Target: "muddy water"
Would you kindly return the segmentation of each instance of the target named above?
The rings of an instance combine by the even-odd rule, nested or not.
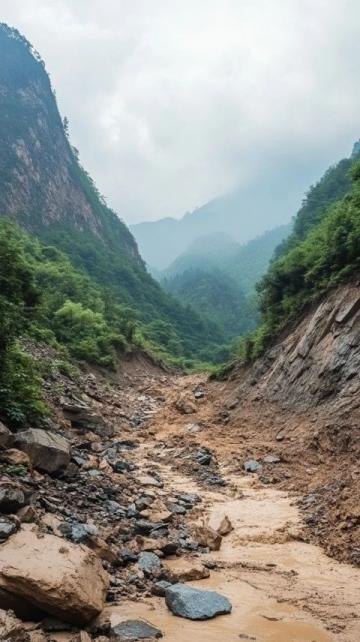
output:
[[[129,602],[110,608],[112,623],[131,618],[144,618],[161,629],[166,640],[173,642],[238,642],[242,639],[263,642],[360,642],[360,621],[357,616],[360,612],[360,571],[329,559],[317,548],[297,540],[302,525],[297,509],[286,493],[263,487],[252,479],[232,480],[227,494],[204,491],[193,482],[164,466],[161,473],[174,490],[196,492],[202,496],[204,512],[197,520],[210,520],[217,516],[228,515],[235,530],[223,539],[221,550],[202,557],[217,563],[218,570],[212,571],[209,579],[190,583],[198,588],[218,591],[229,598],[233,606],[232,614],[204,622],[193,622],[175,617],[169,612],[162,598],[151,598],[139,603]],[[177,559],[170,562],[175,566],[181,565],[182,561]]]

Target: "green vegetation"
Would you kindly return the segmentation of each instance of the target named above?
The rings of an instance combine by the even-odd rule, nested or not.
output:
[[[184,304],[190,306],[204,319],[221,329],[223,345],[229,345],[235,338],[254,329],[259,319],[259,312],[254,284],[265,274],[276,245],[291,232],[291,225],[284,225],[262,235],[242,246],[233,241],[225,235],[213,235],[199,238],[188,250],[175,260],[164,274],[161,283],[166,290],[175,296]]]
[[[163,287],[177,297],[183,303],[192,307],[198,314],[207,319],[222,330],[224,343],[238,334],[249,331],[253,326],[249,313],[248,303],[244,294],[233,279],[224,272],[215,268],[206,270],[193,268],[173,277],[163,281]]]
[[[34,272],[28,262],[21,239],[13,231],[12,227],[3,223],[0,227],[0,366],[0,399],[1,417],[12,425],[21,425],[27,420],[35,422],[44,415],[46,410],[41,400],[40,381],[31,358],[22,351],[18,342],[18,337],[30,328],[39,308],[40,294],[35,282]]]
[[[206,348],[197,350],[197,361],[191,353],[192,345],[190,340],[188,344],[180,337],[174,326],[159,315],[147,323],[140,317],[139,312],[125,304],[120,304],[112,288],[103,288],[83,270],[74,268],[68,257],[56,248],[48,245],[20,230],[15,224],[2,220],[0,226],[0,394],[1,419],[14,426],[39,423],[47,413],[41,398],[41,377],[46,369],[46,363],[35,363],[32,358],[21,349],[20,339],[28,338],[53,345],[59,352],[58,368],[65,374],[75,374],[71,359],[108,367],[115,367],[117,354],[140,348],[167,362],[189,368],[209,360],[209,356],[221,362],[225,353],[214,346],[214,354],[209,355]],[[174,300],[174,309],[184,316],[180,322],[188,324],[188,338],[193,332],[194,342],[207,327],[192,310],[183,308]],[[209,325],[209,330],[216,339],[218,330]],[[169,306],[172,300],[164,294],[164,298]]]
[[[315,188],[311,190],[295,222],[295,234],[287,249],[272,264],[268,272],[258,286],[262,315],[262,321],[254,333],[238,345],[241,358],[250,359],[257,357],[288,324],[297,320],[307,306],[322,296],[326,291],[340,283],[347,281],[360,270],[360,161],[353,163],[342,163],[343,169],[353,165],[345,181],[342,172],[338,175],[339,164],[334,175],[330,170]],[[315,198],[317,191],[323,192],[330,186],[335,202],[326,209],[319,210],[319,201]],[[353,181],[350,191],[340,200],[336,200],[337,195],[343,191],[346,180],[350,180],[350,174]],[[339,179],[338,183],[334,179],[337,175]],[[331,202],[331,198],[326,201]]]

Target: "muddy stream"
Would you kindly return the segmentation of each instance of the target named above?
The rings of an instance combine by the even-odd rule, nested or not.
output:
[[[220,492],[205,489],[188,477],[180,474],[168,464],[162,464],[159,457],[159,469],[168,488],[178,491],[198,493],[203,499],[201,520],[207,520],[219,515],[228,515],[234,530],[223,539],[220,551],[201,556],[199,560],[217,562],[208,579],[188,583],[199,588],[218,591],[229,598],[233,606],[231,614],[203,622],[194,622],[173,616],[167,608],[164,599],[154,597],[138,602],[125,602],[109,609],[113,624],[129,618],[143,618],[159,628],[163,632],[165,640],[173,642],[233,642],[241,640],[253,640],[259,642],[360,642],[360,571],[351,566],[339,563],[329,558],[318,548],[297,540],[301,519],[295,503],[286,493],[262,486],[254,477],[228,478],[229,485]],[[181,567],[184,558],[176,558],[168,564]],[[145,447],[151,450],[151,444]]]

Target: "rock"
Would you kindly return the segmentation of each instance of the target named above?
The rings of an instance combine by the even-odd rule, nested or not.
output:
[[[228,535],[233,529],[232,523],[227,515],[221,514],[215,514],[210,518],[209,523],[209,527],[211,528],[222,536]]]
[[[103,539],[99,537],[91,536],[86,543],[89,548],[94,551],[99,558],[108,562],[115,565],[118,561],[118,551],[116,547],[109,544]]]
[[[175,405],[176,409],[183,414],[191,414],[197,412],[197,408],[195,404],[190,400],[185,397],[181,397],[176,401]]]
[[[256,460],[252,459],[248,460],[244,463],[244,471],[252,473],[259,472],[263,469],[262,468],[261,464]]]
[[[189,504],[190,506],[194,506],[202,501],[201,499],[198,495],[194,494],[184,494],[179,497],[179,501],[181,501],[185,503],[185,504]]]
[[[14,533],[15,533],[17,529],[16,524],[8,519],[0,517],[0,543],[1,543],[8,539],[8,537]]]
[[[281,458],[278,456],[269,454],[269,455],[264,456],[263,461],[264,463],[271,464],[276,464],[281,462]]]
[[[118,460],[112,463],[111,464],[111,465],[115,473],[122,474],[129,472],[135,469],[135,465],[125,460]]]
[[[16,515],[18,519],[19,519],[21,523],[30,523],[38,521],[39,517],[39,515],[36,509],[32,506],[28,505],[29,506],[25,506],[18,511]]]
[[[171,587],[171,583],[165,580],[161,580],[154,583],[151,589],[152,594],[159,597],[165,597],[165,593],[167,588]]]
[[[12,439],[12,434],[8,428],[1,422],[0,423],[0,448],[8,448],[11,443]]]
[[[50,474],[58,472],[66,468],[70,461],[70,446],[68,440],[57,434],[39,429],[31,429],[18,433],[15,437],[15,445],[21,450],[27,453],[30,458],[32,465],[40,470]]]
[[[211,452],[204,448],[202,448],[198,450],[196,457],[197,462],[201,465],[208,465],[210,464],[212,460],[212,456]]]
[[[97,527],[92,524],[76,523],[71,525],[69,536],[71,540],[77,543],[81,543],[86,542],[90,537],[97,536],[98,532]]]
[[[109,578],[95,554],[86,547],[72,544],[52,535],[39,534],[27,527],[19,531],[0,547],[0,587],[29,603],[58,618],[76,624],[85,624],[98,614],[103,608],[107,589],[109,584]]]
[[[138,520],[137,520],[134,528],[134,532],[137,534],[144,535],[149,535],[152,530],[153,530],[154,524],[145,519],[140,519]]]
[[[28,632],[25,630],[24,625],[15,615],[12,611],[0,610],[0,640],[7,642],[29,642],[30,638]]]
[[[210,571],[201,562],[181,559],[176,561],[174,564],[169,563],[165,565],[166,574],[173,583],[176,583],[190,581],[194,581],[208,578],[210,575]]]
[[[158,480],[154,477],[150,475],[143,475],[141,476],[137,476],[137,482],[142,486],[150,486],[161,487],[163,486],[162,482]]]
[[[117,558],[118,564],[122,566],[126,566],[129,564],[137,562],[138,558],[138,555],[129,549],[127,548],[122,548],[118,554]]]
[[[1,460],[5,462],[13,465],[30,467],[31,463],[30,458],[26,453],[17,449],[13,448],[7,450],[1,454]]]
[[[0,513],[7,514],[15,513],[26,504],[25,494],[21,486],[9,482],[4,482],[0,484]]]
[[[195,399],[198,400],[203,399],[205,396],[205,394],[204,390],[200,389],[199,389],[195,391],[194,394]]]
[[[176,584],[166,589],[165,598],[167,607],[172,611],[172,613],[181,617],[193,620],[205,620],[213,618],[217,616],[227,614],[231,612],[232,606],[229,600],[224,596],[216,592],[199,590],[183,584]]]
[[[62,404],[64,415],[71,423],[73,427],[83,432],[87,432],[90,431],[102,437],[111,437],[114,433],[114,428],[105,422],[105,420],[88,406],[79,402],[74,402],[67,400]]]
[[[135,642],[139,640],[145,640],[158,639],[163,637],[161,631],[149,623],[143,620],[127,620],[111,628],[111,639],[115,642]]]
[[[186,514],[186,508],[183,506],[179,504],[168,504],[168,508],[172,515],[173,514],[178,515],[182,515]]]
[[[193,529],[193,537],[201,546],[206,547],[213,551],[218,551],[221,546],[222,538],[220,534],[208,526],[202,525],[196,525]]]
[[[143,552],[139,554],[138,562],[138,566],[140,570],[142,570],[147,577],[156,576],[161,572],[162,565],[161,561],[157,555],[151,552]]]
[[[187,426],[185,428],[186,431],[191,434],[194,434],[202,431],[202,429],[200,425],[193,423],[191,424],[187,424]]]

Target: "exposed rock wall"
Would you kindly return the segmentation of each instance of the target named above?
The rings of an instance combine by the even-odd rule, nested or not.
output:
[[[303,413],[312,410],[330,415],[345,416],[347,411],[355,411],[358,406],[358,394],[360,387],[360,286],[354,284],[338,288],[316,306],[274,347],[250,369],[237,369],[232,377],[240,380],[240,396],[250,394],[252,398],[261,397],[273,402],[278,402],[286,409]]]

